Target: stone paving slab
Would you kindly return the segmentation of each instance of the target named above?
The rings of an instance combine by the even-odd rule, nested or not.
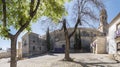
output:
[[[23,60],[18,61],[17,63],[18,63],[17,67],[120,67],[120,63],[116,63],[116,61],[111,59],[108,54],[100,54],[84,53],[73,53],[69,55],[75,60],[73,62],[61,61],[64,57],[64,54],[60,54],[46,55],[36,57]],[[10,67],[10,64],[7,62],[11,59],[8,58],[4,58],[6,59],[0,59],[0,67]]]

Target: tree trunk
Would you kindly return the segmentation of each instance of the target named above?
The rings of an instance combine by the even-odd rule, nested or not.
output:
[[[65,56],[64,60],[69,61],[71,61],[72,60],[69,55],[70,42],[70,37],[69,39],[68,31],[66,27],[66,20],[64,18],[63,22],[63,26],[65,38],[66,42],[65,51]]]
[[[17,67],[17,63],[16,52],[16,47],[17,37],[13,36],[12,38],[11,36],[11,58],[10,67]]]
[[[69,55],[70,42],[70,40],[67,33],[65,33],[66,44],[65,49],[65,60],[66,60],[70,61],[71,59]]]

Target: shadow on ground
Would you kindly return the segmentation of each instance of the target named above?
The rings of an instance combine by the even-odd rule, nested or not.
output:
[[[48,55],[53,56],[59,56],[54,54],[54,53],[47,53],[43,54],[39,54],[30,56],[27,58],[35,58],[36,57]]]
[[[114,62],[94,62],[86,63],[81,61],[77,62],[79,61],[71,61],[72,63],[79,64],[83,67],[94,67],[92,66],[99,67],[107,67],[104,65],[113,64],[118,64]]]

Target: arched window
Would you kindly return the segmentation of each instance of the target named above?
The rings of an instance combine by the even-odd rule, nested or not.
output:
[[[120,29],[120,23],[118,23],[116,27],[116,30]]]

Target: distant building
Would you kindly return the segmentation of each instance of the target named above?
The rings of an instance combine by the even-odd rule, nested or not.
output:
[[[101,53],[116,54],[120,54],[120,12],[110,23],[109,25],[107,22],[107,13],[105,9],[104,8],[101,12],[100,17],[100,28],[99,26],[98,30],[105,35],[102,35],[104,36],[98,37],[94,40],[92,44],[95,44],[95,47],[93,47],[94,49],[94,51],[92,52],[97,53]]]
[[[96,37],[97,36],[101,36],[104,34],[99,31],[95,29],[89,28],[78,28],[76,32],[79,34],[79,30],[80,31],[81,39],[81,45],[83,50],[87,52],[90,52],[90,45],[92,41],[93,43],[93,41]],[[58,30],[54,31],[50,33],[52,45],[53,45],[53,49],[56,53],[57,48],[59,51],[60,48],[64,48],[64,47],[66,44],[64,33],[64,31],[62,30]],[[73,50],[72,53],[74,50],[75,39],[74,41],[75,34],[71,37],[70,42],[70,51]],[[71,28],[68,28],[68,31],[69,33],[73,31],[75,29]]]
[[[46,52],[47,51],[46,46],[46,41],[43,39],[39,38],[39,35],[35,33],[29,32],[25,34],[22,38],[22,55],[25,56],[29,56],[38,55]]]
[[[102,36],[96,36],[96,38],[91,45],[92,47],[93,53],[101,54],[106,53],[107,53],[106,48],[107,40],[106,36],[108,35],[108,30],[109,26],[107,22],[107,13],[105,9],[102,9],[100,15],[100,24],[98,28],[98,29],[102,34]]]

